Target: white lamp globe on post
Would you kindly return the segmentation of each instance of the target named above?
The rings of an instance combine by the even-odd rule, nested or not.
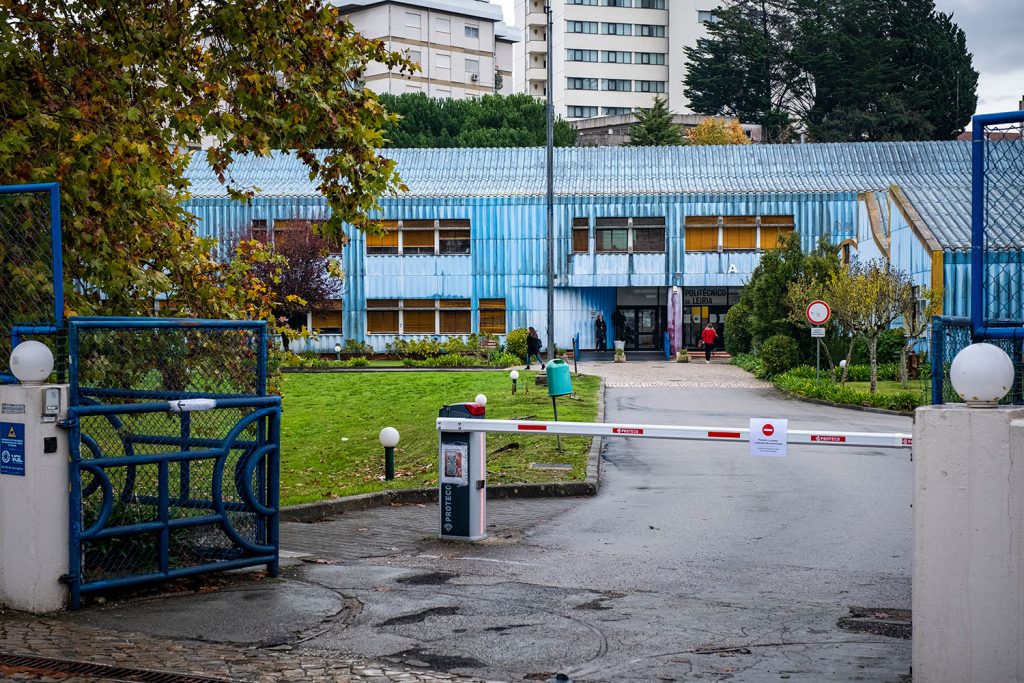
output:
[[[969,407],[986,408],[995,407],[998,403],[1012,388],[1014,377],[1014,366],[1008,355],[997,346],[986,343],[975,343],[960,351],[954,359],[950,367],[950,380],[956,393],[966,402]]]
[[[481,406],[485,406],[487,402],[487,396],[481,393],[476,395],[475,402],[481,405]]]
[[[400,440],[400,435],[397,429],[390,427],[384,427],[379,434],[379,440],[385,451],[385,480],[389,481],[394,479],[394,451]]]
[[[31,385],[41,384],[52,372],[54,364],[53,354],[46,345],[38,341],[30,340],[21,343],[13,349],[10,358],[10,366],[12,373],[22,384]]]
[[[341,350],[342,348],[340,343],[336,342],[334,346],[334,349],[336,353],[336,357],[339,362],[340,360],[340,356]]]
[[[513,370],[508,374],[512,382],[512,395],[516,394],[517,390],[517,381],[519,377],[519,373],[518,370]]]

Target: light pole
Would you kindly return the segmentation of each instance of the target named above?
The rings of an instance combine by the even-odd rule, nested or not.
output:
[[[512,370],[509,374],[510,378],[512,382],[512,388],[511,393],[514,395],[517,391],[517,381],[519,377],[519,372],[516,370]]]
[[[341,346],[339,342],[334,345],[334,349],[336,353],[336,358],[339,362],[341,360],[340,356],[342,347]]]
[[[390,481],[394,479],[394,454],[395,448],[399,442],[400,436],[398,430],[392,427],[384,427],[379,434],[379,440],[385,451],[385,480]]]
[[[553,101],[553,47],[552,43],[553,13],[550,0],[545,3],[546,23],[546,117],[547,121],[546,144],[547,225],[547,358],[549,363],[555,356],[554,332],[554,201],[553,178],[553,132],[554,124]]]

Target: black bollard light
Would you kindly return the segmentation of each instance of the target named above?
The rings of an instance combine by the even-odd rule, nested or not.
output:
[[[379,440],[385,451],[385,480],[389,481],[394,479],[394,454],[395,448],[399,442],[400,436],[398,430],[392,427],[384,427],[379,434]]]

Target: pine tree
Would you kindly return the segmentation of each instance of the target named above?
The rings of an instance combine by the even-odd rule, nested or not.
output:
[[[640,111],[635,114],[636,121],[630,128],[630,139],[626,146],[664,146],[685,144],[680,127],[673,122],[673,113],[668,110],[666,100],[656,95],[653,105],[650,109]]]

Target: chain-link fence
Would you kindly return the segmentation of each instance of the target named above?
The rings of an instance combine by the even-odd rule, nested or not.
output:
[[[980,188],[976,187],[980,179],[975,177],[976,192],[981,192],[982,215],[973,217],[975,221],[982,219],[985,266],[982,280],[983,302],[983,318],[989,322],[1024,322],[1024,111],[1016,121],[978,126],[982,129],[981,147],[976,143],[974,153],[983,155],[983,174]]]
[[[136,318],[72,318],[69,322],[71,405],[69,416],[72,456],[71,495],[72,527],[71,550],[72,604],[77,607],[82,592],[209,571],[264,564],[276,573],[280,410],[279,398],[265,396],[267,337],[264,323]]]
[[[166,318],[72,318],[69,322],[72,365],[70,379],[72,404],[86,398],[103,403],[124,403],[170,399],[263,396],[266,392],[267,335],[264,323]]]
[[[60,244],[60,218],[59,187],[55,184],[42,185],[0,186],[0,291],[3,295],[0,299],[0,382],[15,381],[9,367],[12,339],[36,339],[50,345],[54,355],[58,381],[63,380],[67,355],[62,338],[52,336],[60,330],[63,311],[63,289]]]
[[[963,402],[964,399],[957,394],[950,381],[950,366],[957,353],[973,343],[971,320],[967,318],[937,317],[932,320],[932,388],[931,403],[936,404]],[[1024,403],[1024,339],[984,339],[984,341],[1004,350],[1014,363],[1015,375],[1013,387],[1000,403],[1020,405]]]

